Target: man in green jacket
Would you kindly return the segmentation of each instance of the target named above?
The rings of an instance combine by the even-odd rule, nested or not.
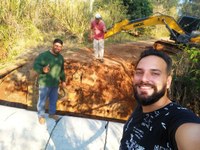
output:
[[[34,65],[34,69],[39,75],[39,80],[38,78],[39,86],[39,96],[37,105],[38,117],[40,125],[45,123],[45,115],[44,117],[45,111],[45,107],[46,99],[49,98],[49,118],[53,118],[55,121],[59,121],[59,116],[55,115],[56,111],[56,104],[58,97],[58,89],[60,81],[61,81],[63,87],[67,86],[66,85],[65,80],[66,79],[64,71],[64,59],[62,55],[59,53],[62,51],[63,45],[63,41],[59,39],[55,39],[53,42],[53,45],[51,49],[40,54],[35,60]]]

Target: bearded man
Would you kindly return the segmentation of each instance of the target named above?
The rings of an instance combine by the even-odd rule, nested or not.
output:
[[[57,121],[61,118],[56,114],[56,104],[58,97],[58,87],[61,81],[61,84],[64,88],[66,85],[65,81],[66,79],[64,69],[64,59],[62,55],[59,53],[62,51],[63,45],[63,41],[60,39],[55,39],[53,42],[52,48],[42,53],[35,59],[33,68],[38,74],[39,92],[39,96],[37,104],[38,118],[40,124],[45,124],[45,104],[47,99],[49,99],[49,108],[48,112],[49,114],[49,118],[51,118],[55,120],[56,121]]]
[[[172,78],[171,74],[172,66],[172,60],[166,53],[152,49],[150,49],[143,52],[140,57],[137,63],[135,69],[133,85],[134,93],[135,98],[138,103],[137,107],[129,119],[124,126],[123,134],[120,146],[120,150],[185,150],[200,150],[200,118],[196,116],[193,112],[181,106],[169,99],[168,94],[167,94],[171,84]]]

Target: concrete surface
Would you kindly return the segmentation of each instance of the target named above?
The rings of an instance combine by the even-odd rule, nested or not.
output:
[[[53,119],[49,119],[46,114],[46,122],[43,126],[38,123],[37,113],[35,112],[17,108],[4,106],[0,105],[0,150],[119,150],[119,144],[122,134],[123,124],[114,122],[98,120],[68,116],[61,116],[62,118],[56,123]]]

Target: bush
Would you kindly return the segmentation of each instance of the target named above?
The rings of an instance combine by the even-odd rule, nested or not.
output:
[[[183,52],[177,55],[178,56],[174,58],[174,74],[171,92],[172,96],[173,97],[171,98],[176,100],[181,104],[193,110],[196,114],[200,115],[200,49],[198,48],[190,48],[186,47]]]

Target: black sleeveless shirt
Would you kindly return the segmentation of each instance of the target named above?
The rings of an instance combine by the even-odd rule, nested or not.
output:
[[[175,139],[175,133],[178,127],[184,123],[200,123],[200,118],[196,116],[193,112],[175,103],[170,103],[164,107],[155,111],[148,113],[142,113],[142,108],[140,107],[136,108],[136,109],[124,126],[122,139],[121,140],[120,150],[177,150],[177,147]]]

